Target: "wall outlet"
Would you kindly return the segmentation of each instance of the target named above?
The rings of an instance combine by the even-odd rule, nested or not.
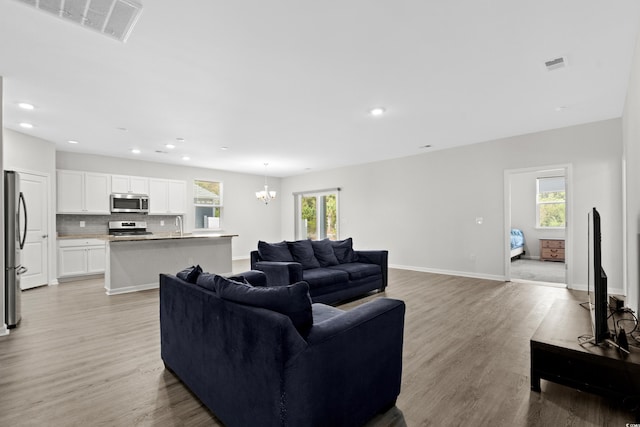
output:
[[[80,221],[79,224],[80,227],[83,228],[84,228],[86,223],[84,222],[86,221]]]
[[[160,221],[160,226],[165,226],[165,221],[163,220]]]

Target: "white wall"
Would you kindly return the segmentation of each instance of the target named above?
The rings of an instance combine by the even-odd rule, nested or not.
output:
[[[215,180],[223,182],[223,213],[222,226],[226,232],[238,234],[232,241],[233,259],[248,258],[251,250],[257,249],[257,240],[273,241],[278,240],[281,235],[280,222],[281,204],[279,198],[265,205],[256,199],[255,193],[264,187],[264,176],[245,174],[216,170],[164,164],[127,159],[65,152],[58,152],[56,161],[58,169],[65,169],[127,175],[144,176],[187,181],[187,200],[193,200],[192,185],[193,179]],[[188,204],[188,211],[184,218],[186,232],[194,228],[194,207]],[[270,188],[279,191],[280,183],[279,178],[269,178]]]
[[[56,156],[55,145],[51,142],[34,137],[8,129],[4,129],[4,155],[3,164],[5,170],[15,170],[19,172],[28,172],[46,176],[49,178],[48,198],[49,202],[49,236],[55,236],[55,161]],[[54,238],[50,238],[48,243],[49,247],[49,271],[48,284],[57,284],[56,242]]]
[[[540,255],[540,248],[539,239],[548,238],[557,238],[562,239],[566,236],[564,229],[542,229],[536,227],[536,179],[541,177],[550,176],[560,176],[564,175],[564,170],[557,170],[554,172],[544,171],[515,173],[511,175],[511,227],[521,229],[525,237],[525,254],[524,258],[535,259],[539,259]]]
[[[623,126],[626,197],[625,215],[626,233],[625,237],[626,259],[626,277],[628,294],[627,305],[637,312],[640,305],[640,183],[640,34],[637,39],[622,122]]]
[[[573,169],[573,206],[576,213],[576,226],[574,230],[574,283],[581,287],[587,285],[587,240],[586,215],[590,207],[597,206],[603,218],[603,262],[613,287],[621,287],[622,269],[621,255],[622,219],[621,163],[622,147],[621,119],[614,119],[600,122],[498,140],[414,156],[286,178],[282,182],[282,238],[291,239],[294,233],[294,210],[292,192],[335,187],[340,187],[341,237],[353,237],[355,246],[360,249],[384,248],[389,250],[390,264],[413,269],[500,279],[504,278],[505,251],[504,220],[504,170],[570,163]],[[475,223],[476,216],[484,219],[482,226]],[[436,146],[438,141],[426,141]],[[584,231],[579,225],[584,222]]]
[[[4,242],[4,176],[3,159],[4,143],[3,132],[0,132],[0,176],[2,176],[2,184],[0,184],[0,241]],[[0,280],[0,336],[8,334],[8,331],[5,321],[5,283],[4,274],[1,274],[2,278]],[[3,77],[0,75],[0,129],[3,129],[3,108],[4,104],[3,95]],[[3,273],[5,270],[4,244],[0,245],[0,269]]]

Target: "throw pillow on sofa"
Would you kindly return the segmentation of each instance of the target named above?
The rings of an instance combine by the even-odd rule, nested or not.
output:
[[[177,277],[190,283],[196,283],[199,276],[202,272],[202,268],[198,265],[186,268],[176,274]]]
[[[330,241],[337,259],[340,264],[349,263],[358,261],[358,257],[353,250],[352,245],[352,238],[348,238],[340,241]]]
[[[320,264],[316,258],[314,252],[311,241],[309,240],[300,240],[298,241],[287,242],[290,252],[293,257],[294,261],[300,263],[303,269],[319,268]]]
[[[311,241],[312,246],[315,256],[319,263],[321,267],[326,267],[340,264],[335,255],[334,250],[330,241],[329,238],[317,241]]]
[[[210,291],[217,293],[216,280],[217,275],[209,273],[201,273],[196,282],[197,285]],[[226,279],[229,281],[238,284],[246,284],[252,286],[246,282],[243,276],[233,276]]]
[[[287,242],[284,241],[276,243],[269,243],[262,241],[258,241],[258,252],[261,259],[265,261],[270,261],[293,262],[294,260],[289,249]]]
[[[302,336],[306,336],[313,323],[311,300],[309,293],[309,285],[305,282],[299,282],[291,285],[271,287],[254,287],[242,283],[231,281],[221,276],[215,275],[214,280],[217,293],[220,298],[242,304],[269,309],[288,316]]]

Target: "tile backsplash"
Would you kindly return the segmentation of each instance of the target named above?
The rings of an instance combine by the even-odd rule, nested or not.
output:
[[[172,232],[176,230],[175,221],[176,215],[155,215],[123,214],[101,215],[80,215],[58,214],[56,217],[56,230],[59,235],[74,235],[97,234],[97,235],[108,234],[108,221],[146,221],[147,225],[147,230],[153,233]],[[81,220],[85,223],[85,227],[80,227]],[[164,221],[164,226],[161,226],[161,221]]]

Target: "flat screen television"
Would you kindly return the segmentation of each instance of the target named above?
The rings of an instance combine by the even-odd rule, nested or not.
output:
[[[611,337],[608,325],[608,318],[609,314],[608,305],[607,277],[601,263],[601,234],[600,215],[594,207],[588,215],[589,251],[589,262],[588,285],[589,301],[593,330],[593,336],[595,344],[599,344]]]

